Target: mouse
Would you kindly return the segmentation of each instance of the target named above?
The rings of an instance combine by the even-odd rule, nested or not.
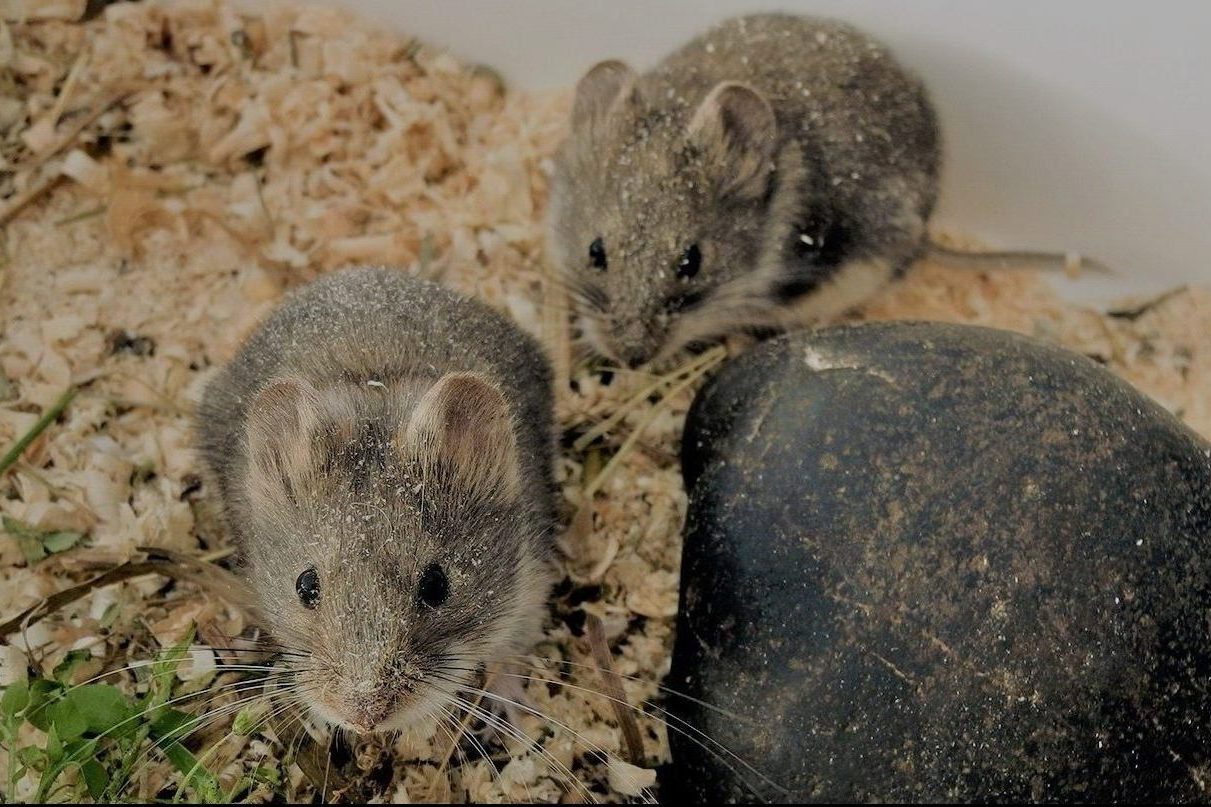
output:
[[[866,300],[928,252],[947,264],[966,263],[976,269],[1024,264],[1033,268],[1063,268],[1069,256],[1043,252],[966,253],[931,242],[927,224],[937,200],[942,149],[938,118],[923,82],[900,64],[886,46],[843,21],[777,13],[742,16],[720,22],[641,75],[618,59],[597,63],[576,84],[568,134],[554,158],[547,222],[548,255],[574,303],[581,334],[594,351],[630,367],[665,363],[683,349],[738,333],[765,334],[818,323]]]
[[[554,567],[555,496],[552,373],[538,343],[501,313],[434,283],[388,268],[363,267],[333,272],[290,293],[206,384],[195,416],[198,454],[214,483],[256,616],[278,648],[294,694],[321,720],[360,733],[411,728],[449,709],[459,691],[481,679],[487,666],[530,652],[541,634]]]

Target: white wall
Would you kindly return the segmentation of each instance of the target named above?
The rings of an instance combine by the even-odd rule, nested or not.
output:
[[[1211,282],[1211,0],[1064,0],[911,0],[783,0],[780,8],[843,17],[882,37],[931,87],[942,116],[947,146],[946,177],[935,227],[973,235],[994,246],[1077,250],[1099,257],[1147,289],[1185,280]],[[466,59],[492,64],[517,84],[534,87],[568,85],[598,59],[621,55],[643,68],[712,21],[736,11],[776,8],[760,0],[572,2],[568,0],[332,0],[443,46]],[[1081,293],[1095,290],[1085,281]]]

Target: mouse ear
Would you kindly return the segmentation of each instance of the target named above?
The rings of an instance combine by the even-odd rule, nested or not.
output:
[[[777,132],[777,123],[771,106],[761,94],[747,85],[736,82],[722,82],[714,87],[702,102],[689,123],[689,135],[692,142],[705,152],[708,164],[721,173],[722,193],[753,198],[766,193]]]
[[[636,75],[633,69],[620,60],[608,60],[600,62],[590,69],[577,83],[572,113],[572,127],[578,130],[593,120],[602,118],[627,87],[632,87]]]
[[[481,493],[515,499],[520,493],[517,444],[513,419],[508,402],[499,387],[484,376],[476,373],[453,373],[443,377],[423,395],[404,430],[402,449],[413,457],[428,471],[446,471]]]
[[[313,464],[313,437],[317,431],[321,415],[321,404],[318,391],[305,378],[283,377],[272,381],[260,390],[248,408],[246,424],[249,471],[249,492],[254,498],[269,497],[293,499],[296,490]]]

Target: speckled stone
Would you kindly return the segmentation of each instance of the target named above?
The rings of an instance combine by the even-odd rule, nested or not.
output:
[[[679,795],[708,800],[1206,800],[1211,768],[1211,447],[1152,401],[1086,358],[1007,332],[938,324],[873,324],[774,339],[727,365],[695,401],[684,438],[683,461],[690,503],[682,570],[681,612],[669,686],[726,710],[729,715],[671,697],[673,711],[787,788],[781,791],[723,752],[713,756],[671,731],[675,761],[663,778],[662,800]]]

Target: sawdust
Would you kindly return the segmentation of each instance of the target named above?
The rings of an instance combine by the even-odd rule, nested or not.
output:
[[[559,471],[566,495],[565,571],[535,674],[550,682],[527,688],[537,715],[521,721],[542,750],[500,742],[483,754],[442,734],[360,739],[337,755],[334,796],[377,796],[384,800],[615,800],[639,793],[667,752],[665,729],[650,716],[640,720],[645,760],[630,759],[583,631],[587,614],[600,618],[630,705],[654,702],[669,661],[685,500],[676,459],[678,438],[694,386],[676,374],[654,390],[674,390],[654,412],[645,392],[654,379],[584,360],[569,339],[567,300],[544,266],[542,221],[550,156],[563,133],[569,93],[531,94],[507,90],[491,70],[468,66],[404,37],[375,30],[333,9],[287,4],[240,10],[220,0],[116,4],[83,23],[84,2],[61,2],[35,20],[12,14],[0,25],[0,221],[12,217],[0,235],[0,446],[12,445],[70,388],[79,391],[62,418],[45,430],[1,480],[0,511],[35,530],[84,533],[81,544],[31,565],[12,536],[0,538],[0,617],[7,618],[53,593],[137,556],[136,546],[158,546],[197,556],[222,554],[226,541],[191,450],[189,417],[202,385],[287,288],[349,263],[383,263],[428,276],[496,305],[549,344],[559,371],[559,416],[566,433]],[[992,325],[1030,333],[1095,357],[1211,437],[1211,290],[1189,288],[1143,308],[1110,315],[1063,303],[1034,274],[1010,270],[986,274],[924,265],[851,318],[924,318]],[[193,584],[151,576],[101,588],[13,636],[0,650],[0,685],[49,673],[71,649],[87,649],[92,658],[73,673],[76,682],[157,654],[197,628],[196,647],[177,672],[182,685],[207,692],[228,681],[229,637],[253,634],[242,613]],[[296,764],[294,747],[272,726],[244,736],[230,733],[230,716],[218,719],[192,743],[220,747],[209,766],[229,788],[257,766],[274,766],[277,778],[249,780],[240,798],[310,800],[323,785]],[[128,787],[129,798],[154,799],[180,774],[151,755]],[[127,670],[106,678],[132,690],[146,684]],[[613,427],[587,441],[576,440],[610,418]],[[32,794],[32,773],[11,797]],[[40,732],[27,726],[23,741],[40,742]]]

